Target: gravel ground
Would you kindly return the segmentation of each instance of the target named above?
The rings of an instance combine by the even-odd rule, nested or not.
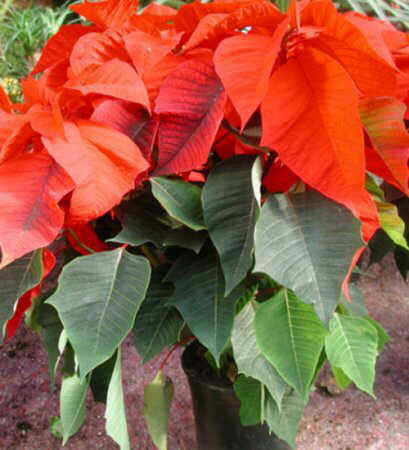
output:
[[[375,389],[376,400],[351,387],[341,395],[329,395],[319,388],[313,393],[300,426],[300,431],[297,440],[299,450],[321,450],[330,449],[347,450],[380,449],[409,450],[409,286],[401,279],[390,254],[379,264],[375,264],[361,281],[361,286],[369,312],[382,323],[392,338],[378,361]],[[13,340],[0,348],[0,449],[33,450],[52,450],[62,448],[61,442],[49,432],[49,420],[58,414],[58,392],[50,393],[45,352],[36,335],[30,330],[21,328]],[[123,344],[126,401],[132,449],[155,449],[148,436],[142,414],[143,404],[143,386],[151,380],[164,356],[160,356],[142,369],[139,358],[128,339]],[[172,355],[165,371],[176,383],[175,399],[172,406],[169,439],[169,450],[195,450],[194,427],[190,396],[185,377],[180,367],[180,351]],[[104,408],[89,397],[87,406],[88,420],[77,434],[63,447],[72,450],[113,450],[118,448],[104,432]],[[322,379],[327,379],[324,372]]]

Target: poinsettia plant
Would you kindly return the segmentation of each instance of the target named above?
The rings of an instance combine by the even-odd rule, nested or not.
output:
[[[128,333],[145,362],[167,347],[196,338],[207,350],[207,358],[221,374],[226,360],[236,368],[227,372],[243,405],[243,424],[264,423],[293,446],[297,427],[319,369],[329,360],[336,380],[344,387],[352,382],[372,396],[376,357],[388,338],[380,325],[368,315],[351,274],[365,246],[383,233],[382,247],[394,248],[403,275],[409,263],[403,216],[408,187],[409,136],[405,126],[409,96],[409,36],[388,23],[356,13],[339,13],[331,0],[308,0],[273,3],[266,0],[216,0],[205,4],[197,1],[174,8],[155,3],[139,9],[137,0],[110,0],[72,4],[71,9],[86,19],[88,24],[65,25],[48,42],[31,74],[21,82],[25,101],[14,105],[0,90],[0,278],[3,286],[0,303],[2,338],[12,338],[23,317],[42,333],[49,357],[50,376],[53,381],[61,357],[64,361],[61,394],[61,414],[64,442],[80,428],[85,416],[85,393],[91,388],[96,400],[106,402],[106,430],[124,450],[129,447],[121,381],[121,343]],[[155,382],[167,408],[167,389],[161,370]],[[149,388],[147,392],[147,422],[152,431],[160,429],[149,409]],[[155,431],[153,439],[163,449],[167,441]]]

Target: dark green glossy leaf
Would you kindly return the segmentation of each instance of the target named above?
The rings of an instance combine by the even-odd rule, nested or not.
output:
[[[163,242],[163,246],[175,246],[184,248],[192,250],[198,254],[202,248],[204,243],[208,236],[207,232],[196,232],[191,230],[187,228],[178,229],[170,230],[166,236]]]
[[[286,441],[291,447],[296,448],[295,439],[297,434],[300,421],[303,415],[307,400],[305,400],[294,390],[292,390],[284,396],[280,410],[274,400],[267,391],[265,397],[264,416],[266,421],[272,432],[273,432],[280,438]]]
[[[231,339],[232,343],[234,358],[238,369],[238,373],[242,373],[247,376],[258,380],[265,385],[270,392],[279,407],[281,407],[281,402],[283,397],[289,386],[280,375],[263,353],[257,344],[256,339],[256,330],[255,326],[256,306],[255,302],[249,302],[235,318]]]
[[[123,247],[117,250],[97,253],[77,258],[64,267],[57,291],[46,301],[56,308],[78,359],[81,376],[85,375],[93,369],[111,357],[118,346],[132,328],[137,311],[145,296],[150,277],[150,265],[146,258],[130,254]]]
[[[263,421],[264,394],[264,387],[260,382],[252,378],[241,375],[235,380],[234,389],[237,396],[240,400],[240,417],[242,425],[248,426],[249,425],[255,425]]]
[[[217,362],[229,337],[233,325],[236,303],[243,291],[242,285],[235,289],[229,296],[225,298],[225,283],[221,267],[215,250],[200,255],[188,254],[184,255],[176,262],[165,279],[175,284],[175,291],[169,303],[177,308],[196,337],[212,354]]]
[[[5,327],[9,319],[13,316],[14,306],[20,297],[35,286],[41,281],[43,268],[42,267],[42,250],[37,250],[22,257],[3,268],[0,272],[0,283],[1,287],[0,296],[0,344],[5,336]]]
[[[114,352],[113,356],[97,367],[92,371],[90,381],[90,386],[92,391],[93,397],[96,402],[106,403],[108,390],[116,362],[118,357],[117,352]]]
[[[378,336],[376,328],[372,325],[364,318],[359,317],[347,316],[335,313],[333,318],[330,323],[330,332],[327,336],[325,342],[325,347],[328,359],[332,366],[338,367],[362,390],[373,396],[373,385],[375,374],[375,363],[377,354]]]
[[[256,272],[263,272],[279,283],[294,291],[301,300],[312,304],[322,321],[327,324],[336,308],[342,289],[342,284],[347,274],[356,251],[363,245],[361,238],[359,221],[344,207],[313,191],[288,196],[279,194],[270,196],[263,206],[260,219],[256,225],[255,244]]]
[[[179,334],[184,322],[175,307],[169,306],[167,302],[173,294],[174,288],[172,283],[163,283],[161,274],[154,272],[152,276],[146,297],[137,314],[133,328],[133,342],[138,352],[143,357],[143,364],[160,353],[164,348],[177,342]]]
[[[88,378],[81,379],[75,374],[75,375],[63,377],[60,396],[60,408],[61,420],[63,431],[63,446],[70,437],[76,433],[84,422],[86,413],[85,408],[87,392],[88,392],[89,382]]]
[[[138,246],[149,242],[153,243],[156,247],[160,247],[169,231],[171,229],[161,222],[152,214],[147,209],[135,207],[133,207],[126,210],[122,224],[123,228],[120,233],[109,241],[129,244],[133,246]]]
[[[254,238],[255,225],[259,216],[260,204],[261,167],[259,159],[255,160],[254,156],[244,155],[239,155],[219,163],[210,173],[203,189],[202,201],[204,218],[211,238],[218,252],[226,282],[226,295],[230,293],[234,287],[240,283],[247,274],[253,264]]]
[[[37,321],[41,327],[41,331],[46,349],[48,358],[49,375],[51,384],[52,386],[54,384],[58,361],[59,361],[60,353],[58,347],[59,340],[63,327],[61,321],[55,308],[47,304],[42,303],[38,308]]]
[[[307,398],[324,343],[327,331],[311,306],[304,303],[297,299],[294,294],[286,290],[282,290],[270,300],[263,303],[257,308],[255,322],[257,344],[265,356],[289,385],[290,384],[302,397]]]
[[[170,216],[176,219],[192,229],[197,231],[205,229],[202,210],[201,199],[201,188],[191,183],[186,182],[180,179],[173,179],[165,177],[155,177],[150,179],[153,194]]]

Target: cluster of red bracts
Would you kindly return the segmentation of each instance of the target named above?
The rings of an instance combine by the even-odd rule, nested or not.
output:
[[[93,232],[91,222],[114,208],[130,192],[151,176],[174,175],[193,181],[205,181],[209,155],[213,150],[222,159],[238,153],[259,153],[265,160],[264,186],[271,192],[286,192],[299,181],[349,208],[362,222],[364,239],[368,240],[379,225],[376,207],[365,187],[365,174],[367,169],[408,194],[408,175],[409,139],[403,123],[409,98],[409,38],[390,24],[354,13],[340,14],[330,0],[293,0],[287,13],[281,12],[268,0],[216,0],[210,3],[192,2],[177,10],[154,3],[138,14],[138,0],[107,0],[96,3],[84,2],[70,7],[94,25],[66,25],[48,42],[30,76],[22,82],[25,103],[11,105],[5,93],[0,91],[0,226],[1,268],[31,251],[49,246],[64,229],[72,246],[84,254],[88,247],[98,251],[106,249]],[[258,145],[248,145],[238,134],[258,127]],[[21,316],[34,294],[30,291],[17,306],[16,316]]]

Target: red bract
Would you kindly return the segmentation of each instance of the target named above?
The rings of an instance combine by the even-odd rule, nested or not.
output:
[[[64,222],[64,212],[58,205],[59,201],[75,187],[69,175],[47,154],[42,152],[37,154],[24,154],[0,164],[0,207],[2,211],[0,218],[0,246],[2,253],[1,268],[30,251],[49,245],[57,237]]]
[[[65,365],[76,369],[61,380],[72,396],[61,395],[61,409],[76,426],[63,428],[64,444],[81,424],[82,417],[69,418],[72,398],[78,399],[75,410],[82,411],[91,374],[111,368],[96,397],[106,402],[107,432],[123,448],[129,448],[120,384],[121,344],[130,331],[136,348],[146,362],[190,331],[220,365],[220,373],[239,374],[235,389],[250,424],[264,418],[271,430],[294,446],[298,419],[321,367],[328,358],[338,381],[351,382],[373,396],[375,360],[388,335],[366,315],[350,275],[366,244],[381,225],[383,230],[382,249],[393,247],[400,272],[407,277],[409,258],[404,194],[409,194],[409,138],[404,119],[409,117],[409,37],[388,23],[355,13],[341,14],[331,0],[292,0],[285,12],[268,0],[195,0],[175,9],[154,3],[143,9],[137,0],[103,0],[76,4],[70,7],[94,25],[65,25],[47,44],[31,75],[21,82],[25,102],[13,104],[0,89],[0,276],[3,292],[0,303],[0,327],[10,338],[41,288],[41,282],[55,262],[47,247],[60,254],[58,269],[33,307],[33,322],[44,329],[50,356],[50,373],[54,377],[56,351],[67,339],[71,352],[64,351]],[[168,400],[167,384],[160,373],[145,391],[147,423],[154,430],[154,391]],[[396,188],[396,206],[388,202],[390,189]],[[249,353],[261,360],[259,367],[249,364]],[[343,297],[359,304],[350,307]],[[274,370],[274,379],[264,376]]]
[[[139,14],[137,0],[108,1],[72,5],[72,9],[96,25],[64,25],[45,47],[32,74],[43,73],[40,79],[28,78],[24,83],[25,104],[11,106],[5,95],[0,92],[2,110],[0,118],[0,158],[11,177],[19,176],[8,167],[18,167],[25,158],[44,158],[47,152],[70,180],[70,196],[65,198],[63,211],[58,205],[64,194],[55,199],[55,214],[62,214],[45,239],[4,253],[3,265],[27,250],[49,243],[64,223],[86,223],[109,211],[152,172],[156,175],[173,174],[189,178],[190,171],[205,168],[214,144],[219,156],[274,151],[285,166],[274,181],[272,167],[265,179],[266,187],[286,191],[297,177],[313,188],[348,207],[365,225],[365,237],[369,237],[378,225],[376,209],[364,186],[366,169],[370,170],[406,192],[408,137],[403,124],[403,110],[397,117],[396,108],[378,108],[383,101],[390,105],[409,96],[408,36],[381,21],[354,13],[340,14],[329,0],[292,2],[286,15],[268,1],[223,0],[206,3],[195,1],[177,10],[153,3]],[[378,123],[394,121],[394,127],[388,131],[373,130],[366,121],[375,116]],[[248,130],[258,128],[261,132],[249,139],[231,135],[231,126],[248,136]],[[364,128],[373,145],[364,149]],[[2,236],[3,247],[15,248]],[[19,204],[30,203],[22,192]],[[225,110],[226,98],[232,106]],[[23,114],[13,114],[12,108]]]
[[[206,161],[222,118],[226,97],[223,87],[211,64],[193,60],[180,65],[176,71],[168,77],[162,87],[156,102],[155,112],[161,115],[158,137],[159,152],[157,174],[181,173],[200,168]]]

